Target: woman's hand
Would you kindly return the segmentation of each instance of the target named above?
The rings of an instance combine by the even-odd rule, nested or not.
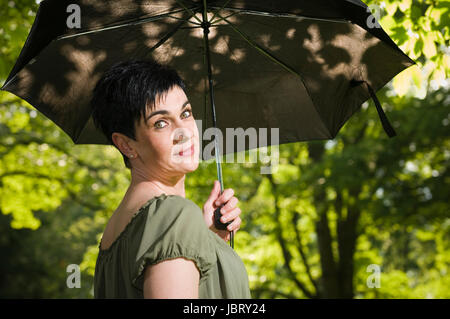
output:
[[[233,188],[225,189],[221,195],[220,192],[220,181],[215,180],[213,188],[209,197],[203,207],[203,217],[208,228],[217,234],[226,242],[230,240],[230,231],[236,232],[240,227],[241,223],[241,219],[239,216],[241,212],[240,208],[236,207],[238,200],[234,195]],[[231,221],[233,222],[227,226],[227,230],[219,230],[214,227],[214,210],[226,202],[226,204],[221,208],[221,215],[222,213],[221,221],[224,223]]]

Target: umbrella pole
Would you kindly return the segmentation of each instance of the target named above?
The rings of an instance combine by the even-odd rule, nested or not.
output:
[[[209,28],[211,25],[208,21],[207,17],[207,13],[206,0],[202,0],[204,5],[202,14],[203,20],[202,25],[204,36],[204,42],[206,54],[207,65],[208,79],[210,95],[210,101],[212,109],[212,113],[213,127],[216,128],[216,116],[215,111],[214,92],[211,66],[209,44]],[[214,134],[215,153],[217,169],[218,179],[220,183],[220,194],[224,193],[223,192],[223,185],[221,163],[221,159],[219,151],[219,146],[217,140],[217,136]],[[219,211],[222,206],[215,211],[214,216],[215,222],[226,226],[222,229],[226,229],[226,227],[229,223],[222,224],[219,219],[221,215]],[[232,230],[230,233],[230,245],[234,250],[234,238]]]

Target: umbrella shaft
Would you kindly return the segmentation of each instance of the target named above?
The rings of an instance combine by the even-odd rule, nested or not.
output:
[[[212,111],[213,128],[216,128],[216,118],[214,96],[214,89],[213,85],[211,65],[209,45],[209,36],[208,38],[210,24],[208,21],[207,16],[206,1],[204,0],[203,3],[204,4],[202,18],[203,16],[203,20],[202,24],[204,35],[204,43],[206,56],[208,79],[210,95],[210,100]],[[222,176],[221,161],[218,142],[217,141],[217,136],[215,133],[214,137],[215,151],[218,179],[220,183],[220,194],[224,193],[223,192],[223,183]],[[234,250],[234,235],[232,231],[230,233],[230,245]]]
[[[202,25],[204,33],[205,50],[206,52],[207,68],[209,88],[210,94],[209,93],[212,112],[213,127],[216,128],[216,118],[214,96],[214,90],[212,76],[211,62],[210,58],[209,41],[209,36],[208,38],[210,24],[207,20],[206,7],[203,11],[203,21]],[[217,167],[218,179],[220,183],[220,193],[224,192],[223,191],[223,186],[221,165],[221,161],[218,142],[217,141],[217,135],[214,135],[215,152],[216,162]]]

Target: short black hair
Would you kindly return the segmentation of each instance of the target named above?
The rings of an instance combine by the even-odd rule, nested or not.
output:
[[[176,85],[185,91],[185,84],[176,71],[168,66],[160,64],[152,60],[130,60],[117,63],[104,72],[104,73],[97,83],[91,100],[92,116],[95,126],[103,132],[111,145],[116,147],[112,140],[112,133],[115,132],[121,133],[130,138],[136,141],[136,123],[139,123],[140,119],[146,115],[147,108],[151,111],[155,105],[155,99],[164,95]],[[131,165],[127,156],[122,154],[126,167],[131,169]]]

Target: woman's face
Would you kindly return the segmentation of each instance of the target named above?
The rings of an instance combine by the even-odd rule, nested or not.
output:
[[[138,155],[136,159],[140,164],[144,164],[144,169],[151,168],[153,173],[158,172],[165,175],[162,177],[172,177],[188,173],[196,170],[199,164],[199,142],[198,129],[192,113],[192,108],[183,90],[179,86],[174,86],[167,94],[155,99],[155,106],[152,111],[148,111],[146,115],[136,127],[136,136],[137,142],[133,140],[133,145]],[[194,149],[191,153],[191,145]],[[184,150],[183,154],[178,154]]]

